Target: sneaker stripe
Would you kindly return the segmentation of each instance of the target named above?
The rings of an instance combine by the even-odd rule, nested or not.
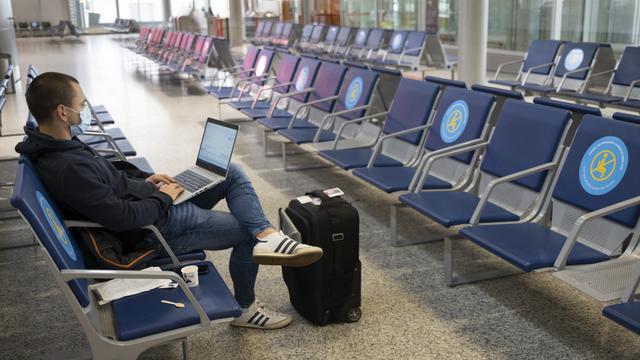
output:
[[[251,323],[252,323],[255,318],[259,315],[260,315],[260,312],[258,311],[257,310],[255,314],[254,312],[254,315],[246,322]]]
[[[284,247],[281,252],[281,253],[286,254],[287,254],[287,249],[295,242],[292,240],[290,240]]]
[[[288,254],[292,254],[294,250],[298,247],[299,243],[295,243],[289,250]]]
[[[274,252],[278,253],[283,244],[287,242],[290,239],[286,238],[284,239],[283,239],[279,245],[278,245],[274,251]]]
[[[266,315],[260,314],[260,316],[253,321],[253,324],[258,325],[260,322],[265,316]]]
[[[269,317],[265,317],[265,318],[260,325],[260,326],[264,327],[269,319]]]

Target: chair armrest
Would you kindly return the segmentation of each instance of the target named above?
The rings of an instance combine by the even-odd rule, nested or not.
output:
[[[168,279],[176,282],[187,297],[189,301],[194,307],[199,316],[201,326],[206,327],[210,325],[210,321],[208,316],[180,275],[170,271],[161,271],[157,272],[151,271],[121,270],[87,270],[63,269],[60,273],[62,279],[67,282],[76,279],[164,279]]]
[[[561,80],[556,89],[556,92],[560,92],[564,83],[569,75],[577,73],[584,71],[587,71],[592,69],[592,67],[588,66],[590,67],[585,67],[581,68],[571,71],[567,72],[562,76]]]
[[[377,157],[378,157],[382,150],[383,142],[388,139],[412,133],[423,130],[427,130],[431,128],[432,123],[427,124],[412,128],[399,131],[379,137],[375,146],[372,154],[367,165],[367,168],[371,168],[374,167],[375,161]]]
[[[289,86],[295,84],[292,82],[286,82],[288,83],[279,84],[275,85],[263,86],[260,88],[254,97],[254,99],[252,103],[251,108],[255,108],[255,107],[260,96],[264,91],[271,90],[278,88]]]
[[[314,137],[313,142],[318,142],[321,133],[324,127],[325,122],[329,119],[335,119],[335,117],[352,112],[357,111],[366,110],[370,108],[370,105],[362,105],[360,106],[331,113],[325,116],[322,120]],[[345,120],[340,126],[336,135],[336,139],[340,138],[342,132],[346,125],[352,123],[359,122],[363,121],[359,118],[349,120]]]
[[[479,222],[480,215],[487,203],[493,190],[499,185],[504,183],[509,182],[534,174],[544,171],[555,169],[559,165],[555,162],[551,162],[543,164],[534,167],[519,171],[515,173],[494,179],[490,181],[481,197],[481,199],[476,208],[471,218],[470,223],[472,225],[477,225]]]
[[[524,59],[517,59],[519,60],[515,60],[499,64],[499,65],[494,76],[493,80],[498,80],[498,79],[503,67],[511,65],[519,64],[524,62]]]
[[[272,103],[269,112],[267,113],[267,117],[270,118],[275,110],[276,107],[280,100],[307,93],[315,91],[315,89],[313,88],[306,88],[304,89],[299,91],[295,91],[284,94],[280,94],[276,96],[276,97]]]
[[[389,112],[387,111],[383,112],[382,112],[375,114],[373,114],[358,118],[354,119],[348,120],[349,123],[356,123],[361,122],[368,121],[381,116],[385,116]],[[336,148],[340,138],[337,135],[333,142],[331,150],[335,150]]]
[[[421,172],[416,171],[416,176],[419,176],[419,180],[415,183],[415,187],[410,191],[415,192],[420,192],[434,162],[440,159],[449,157],[484,148],[489,144],[489,141],[475,140],[472,144],[458,147],[454,149],[442,149],[433,153],[427,154],[423,160],[425,163]],[[415,179],[411,181],[413,183]]]
[[[626,94],[625,93],[624,101],[628,101],[631,94],[634,88],[640,83],[640,79],[633,80],[630,84]]]
[[[528,69],[522,82],[522,84],[526,84],[528,78],[534,69],[535,70],[541,68],[555,65],[555,62],[550,62],[552,63],[546,63],[537,65],[532,67]]]
[[[115,154],[114,155],[121,160],[126,160],[126,157],[119,151],[115,149],[92,149],[95,151],[99,153]]]
[[[152,231],[167,253],[171,259],[174,266],[177,267],[180,265],[180,262],[166,241],[164,237],[154,225],[143,226],[142,229],[146,229]],[[102,225],[94,222],[83,221],[73,220],[64,221],[66,227],[71,228],[75,227],[96,228],[105,228]]]
[[[585,224],[589,221],[609,215],[640,204],[640,196],[636,196],[636,197],[619,202],[594,211],[590,212],[579,217],[576,221],[565,241],[557,259],[554,264],[554,266],[557,270],[561,270],[565,268],[568,257],[570,254],[577,241],[578,236]]]
[[[292,128],[295,121],[297,117],[301,110],[310,106],[316,104],[322,103],[328,101],[332,101],[339,98],[339,95],[335,95],[337,96],[333,96],[316,100],[302,104],[294,113],[287,128]]]

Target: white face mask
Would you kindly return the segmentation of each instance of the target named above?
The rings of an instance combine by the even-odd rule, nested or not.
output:
[[[66,108],[78,114],[80,118],[80,123],[76,125],[70,125],[71,136],[76,136],[81,134],[85,132],[91,125],[92,115],[91,110],[86,102],[83,108],[80,112],[63,105]]]

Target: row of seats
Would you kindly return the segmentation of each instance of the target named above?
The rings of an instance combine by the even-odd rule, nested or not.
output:
[[[54,26],[49,22],[43,21],[44,22],[33,21],[30,23],[22,22],[18,23],[17,32],[17,36],[54,36],[65,37],[67,27],[70,35],[79,37],[80,33],[73,23],[62,19],[58,24]]]
[[[230,321],[240,315],[240,307],[212,263],[205,260],[205,253],[201,250],[183,254],[174,254],[156,228],[152,226],[143,227],[148,231],[152,231],[170,257],[158,257],[150,262],[150,266],[160,266],[164,271],[152,273],[128,270],[92,270],[87,267],[76,233],[70,229],[81,227],[102,227],[97,224],[63,218],[55,203],[44,186],[29,159],[23,156],[19,160],[14,190],[10,202],[28,223],[45,254],[45,259],[61,291],[80,323],[87,337],[95,359],[135,359],[148,348],[165,343],[181,341],[186,355],[186,336],[208,330],[213,323]],[[98,304],[89,287],[97,281],[115,278],[169,279],[179,284],[179,288],[156,289],[110,302],[108,315]],[[207,274],[201,274],[200,286],[195,289],[188,288],[179,274],[180,268],[189,264],[208,267]],[[96,127],[105,135],[113,134],[116,128],[103,128],[100,118],[95,114],[108,114],[103,106],[91,106]],[[181,311],[172,311],[159,300],[168,300],[185,304]],[[152,168],[142,166],[131,158],[125,159],[147,172],[153,173]],[[29,66],[28,86],[37,73],[34,67]],[[30,115],[27,126],[37,126]],[[95,134],[81,136],[84,142]],[[103,148],[96,148],[101,153]]]
[[[116,18],[113,24],[106,26],[105,28],[110,31],[116,33],[129,33],[137,31],[138,26],[136,21],[132,19],[128,19]]]
[[[536,98],[533,103],[525,102],[522,93],[475,85],[470,90],[462,83],[444,79],[412,80],[403,77],[396,88],[390,108],[382,113],[369,113],[380,85],[380,74],[372,70],[283,53],[262,62],[274,69],[274,79],[262,83],[248,77],[244,82],[260,88],[250,95],[240,92],[230,103],[276,136],[282,144],[282,156],[287,170],[288,146],[297,145],[299,150],[314,154],[332,165],[351,171],[354,176],[388,193],[404,192],[399,196],[400,206],[413,209],[446,229],[445,234],[423,232],[423,240],[445,240],[445,280],[450,285],[492,278],[500,274],[456,275],[453,265],[453,245],[465,238],[525,272],[543,269],[553,270],[554,276],[602,301],[623,299],[623,303],[605,308],[604,314],[635,331],[640,331],[640,303],[632,302],[640,279],[640,249],[636,225],[640,219],[640,183],[635,175],[640,166],[634,155],[640,155],[640,118],[617,112],[612,119],[601,117],[600,109],[546,98]],[[281,92],[261,99],[261,90],[275,87],[275,80],[280,82]],[[261,56],[269,56],[268,50],[251,49]],[[392,209],[392,228],[397,222],[395,205]]]
[[[229,48],[228,41],[222,38],[213,37],[194,33],[175,31],[169,31],[162,28],[154,28],[142,27],[138,37],[133,43],[126,45],[130,50],[146,59],[150,60],[162,68],[177,73],[183,73],[200,78],[204,78],[207,72],[208,66],[212,64],[217,67],[236,66]]]
[[[523,59],[501,64],[490,83],[504,86],[529,94],[536,94],[548,97],[557,97],[571,100],[577,103],[594,104],[603,107],[611,107],[640,112],[640,69],[637,65],[640,60],[640,47],[627,46],[617,62],[611,45],[607,44],[545,40],[535,40],[531,44]],[[505,67],[519,65],[518,76],[514,79],[505,79],[502,73]]]
[[[299,25],[288,22],[259,21],[255,33],[251,41],[252,44],[257,45],[267,45],[287,48],[294,45],[297,42],[300,35]]]

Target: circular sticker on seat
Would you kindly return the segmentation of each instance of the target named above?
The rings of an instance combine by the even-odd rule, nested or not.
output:
[[[397,33],[394,37],[391,44],[392,49],[397,50],[401,48],[402,46],[402,41],[403,37],[401,33]]]
[[[256,66],[256,71],[255,69],[256,76],[262,76],[266,68],[267,62],[267,56],[264,55],[259,58],[258,63]]]
[[[301,91],[305,89],[309,76],[310,70],[309,66],[307,64],[300,72],[297,78],[295,83],[295,87],[297,91]]]
[[[366,39],[366,33],[364,30],[360,30],[362,31],[359,31],[356,37],[356,41],[354,41],[358,44],[364,44],[364,43]]]
[[[357,77],[352,80],[347,90],[345,102],[345,108],[349,109],[353,108],[359,101],[361,97],[364,85],[362,77]]]
[[[36,191],[36,196],[40,205],[49,225],[53,231],[58,241],[68,255],[75,261],[76,259],[76,255],[73,247],[62,224],[59,219],[56,215],[53,209],[44,196],[38,191]]]
[[[448,107],[441,121],[440,128],[440,135],[442,140],[446,143],[451,143],[457,140],[461,136],[465,129],[468,122],[469,109],[467,103],[463,100],[457,100]]]
[[[566,70],[572,71],[578,68],[583,61],[584,57],[584,53],[582,49],[576,48],[570,51],[567,55],[564,62],[564,66]]]
[[[583,156],[580,164],[579,175],[581,185],[586,192],[592,195],[602,195],[607,193],[614,189],[624,177],[629,161],[627,148],[623,141],[617,137],[613,136],[606,136],[595,141],[587,150]]]

